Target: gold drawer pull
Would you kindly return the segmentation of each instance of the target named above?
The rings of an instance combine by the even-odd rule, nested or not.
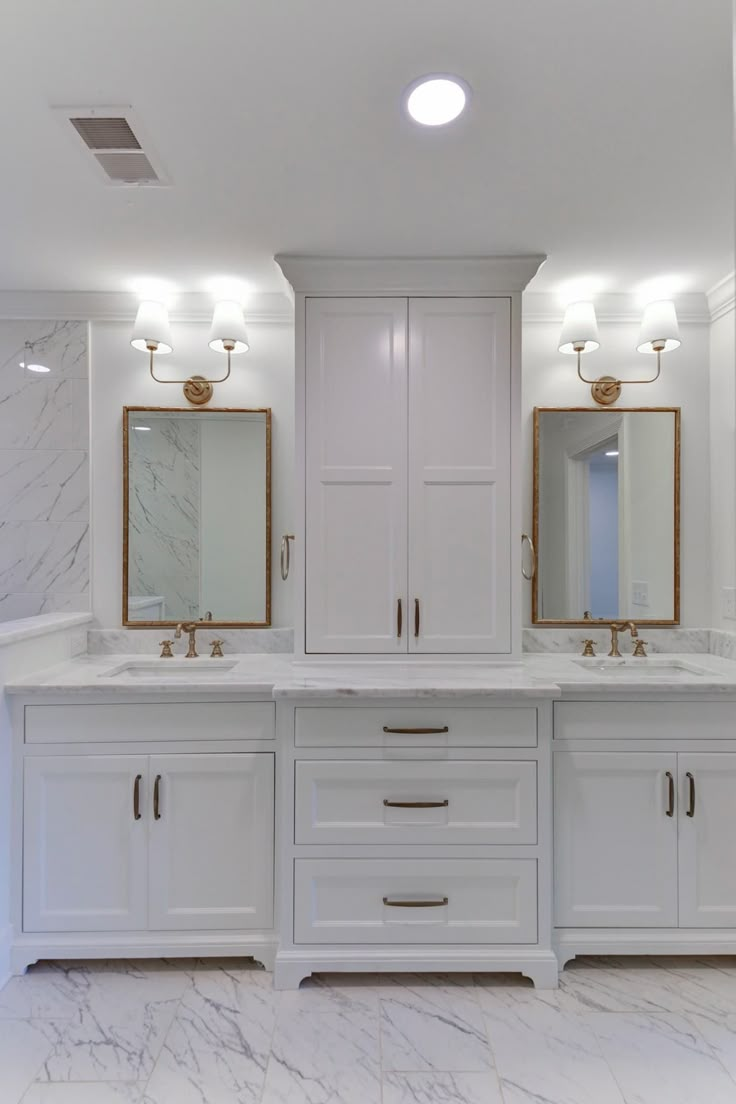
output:
[[[449,726],[438,727],[398,728],[383,726],[383,732],[391,734],[423,735],[438,734],[449,733]]]
[[[393,900],[383,896],[383,902],[384,906],[409,908],[420,908],[441,907],[446,906],[450,900],[446,896],[438,900]]]
[[[161,776],[160,774],[155,777],[153,798],[154,818],[157,821],[161,819],[160,806],[160,792]]]
[[[691,772],[686,772],[686,778],[688,779],[689,787],[689,806],[686,812],[686,816],[690,818],[694,817],[695,813],[695,782],[694,777]]]
[[[666,816],[673,817],[675,810],[675,792],[674,779],[671,771],[666,771],[665,775],[668,781],[668,807],[666,811]]]
[[[418,809],[439,808],[448,807],[449,803],[448,799],[437,801],[394,801],[384,798],[383,803],[384,807],[397,808]]]
[[[136,821],[141,819],[140,806],[140,783],[143,775],[137,774],[134,781],[133,804],[133,814]]]

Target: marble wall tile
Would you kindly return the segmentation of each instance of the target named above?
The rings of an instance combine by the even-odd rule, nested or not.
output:
[[[88,630],[88,652],[92,655],[127,655],[136,654],[159,655],[163,629],[108,629]],[[224,641],[223,650],[230,654],[264,653],[269,654],[285,654],[293,652],[293,630],[289,628],[248,630],[224,629],[213,629],[213,634]]]
[[[75,552],[72,531],[63,527],[73,522],[85,529],[89,523],[89,467],[88,325],[82,322],[0,321],[0,621],[33,616],[42,612],[89,609],[89,564],[85,537]],[[27,360],[48,366],[48,374],[35,374],[20,365]],[[22,543],[23,561],[17,562],[18,543]],[[26,341],[35,343],[30,354],[23,348]],[[14,523],[24,523],[20,529],[7,528]]]
[[[711,630],[710,635],[710,650],[712,654],[730,660],[736,660],[736,632],[729,632],[721,630]]]

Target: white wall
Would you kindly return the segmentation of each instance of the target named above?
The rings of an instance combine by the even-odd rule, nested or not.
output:
[[[691,627],[709,626],[711,619],[710,550],[704,535],[710,533],[710,501],[709,497],[711,453],[709,442],[710,395],[709,386],[709,327],[707,323],[681,323],[682,347],[662,358],[662,377],[654,384],[624,388],[618,407],[682,406],[682,501],[681,570],[682,597],[681,625]],[[589,389],[576,378],[575,358],[557,353],[560,321],[525,321],[523,328],[522,427],[523,460],[524,531],[531,533],[532,515],[532,415],[534,406],[594,406]],[[600,322],[601,348],[583,359],[584,369],[592,379],[602,375],[639,377],[652,373],[653,358],[636,353],[638,322]],[[531,584],[525,584],[524,625],[531,624]],[[715,495],[732,518],[735,498],[724,500],[720,486]]]
[[[712,608],[710,623],[713,627],[736,631],[736,621],[723,617],[722,587],[736,587],[736,358],[734,338],[735,316],[733,306],[724,315],[713,322],[711,329],[710,352],[710,442],[712,479],[711,488]]]
[[[110,629],[121,625],[122,531],[122,409],[124,405],[173,406],[188,407],[180,386],[158,384],[149,377],[147,357],[130,347],[130,322],[95,322],[91,323],[92,514],[92,610],[100,626]],[[234,358],[232,376],[226,383],[216,386],[212,407],[272,407],[272,622],[275,627],[291,626],[291,582],[282,583],[278,566],[281,533],[293,531],[294,341],[292,325],[277,323],[249,323],[250,352]],[[173,323],[175,353],[157,361],[157,374],[184,378],[195,373],[214,376],[223,372],[224,358],[208,350],[208,326],[203,323]]]

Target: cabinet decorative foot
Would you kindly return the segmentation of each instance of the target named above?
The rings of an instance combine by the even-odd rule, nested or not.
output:
[[[300,985],[301,981],[312,975],[312,970],[308,968],[302,963],[279,962],[277,958],[274,967],[274,990],[298,990]]]
[[[255,962],[263,966],[264,970],[273,974],[275,965],[276,953],[276,948],[270,947],[260,949],[252,955]]]
[[[557,960],[541,962],[530,967],[526,967],[522,970],[523,976],[530,978],[536,989],[557,989],[559,986],[559,968]]]

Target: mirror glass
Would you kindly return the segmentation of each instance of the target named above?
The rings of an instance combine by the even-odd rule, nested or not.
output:
[[[679,468],[680,410],[670,409],[612,410],[535,409],[534,458],[534,540],[538,556],[533,601],[533,622],[583,622],[590,619],[631,619],[637,622],[679,623]]]
[[[270,625],[270,410],[194,410],[129,408],[124,410],[124,558],[123,625],[137,627],[201,620],[244,627],[260,627]]]

